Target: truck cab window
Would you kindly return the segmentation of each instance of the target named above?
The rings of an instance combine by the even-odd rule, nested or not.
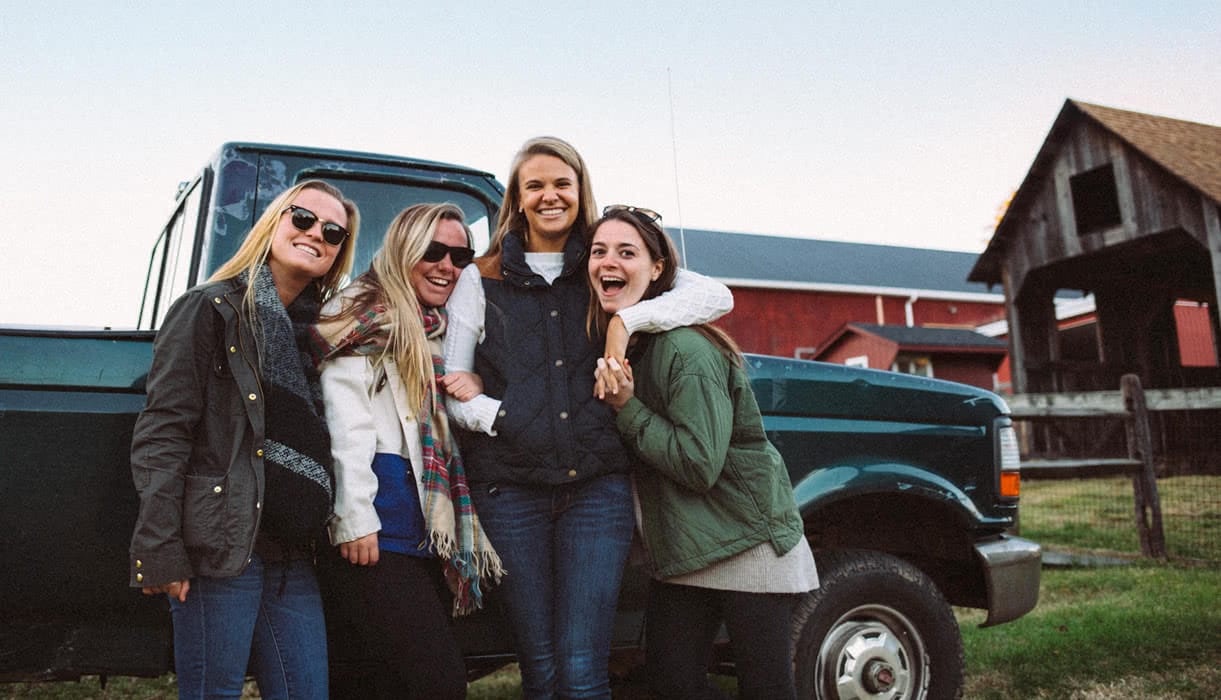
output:
[[[360,224],[355,259],[351,274],[353,278],[367,270],[374,254],[381,246],[386,231],[396,215],[407,207],[421,203],[451,202],[461,208],[473,235],[475,250],[480,254],[487,248],[494,212],[486,202],[462,190],[386,181],[328,175],[320,178],[333,184],[357,204],[360,214]]]
[[[142,329],[154,329],[158,327],[170,304],[192,284],[198,281],[191,278],[197,227],[203,190],[201,179],[197,179],[187,187],[170,219],[163,230],[153,251],[138,326]]]

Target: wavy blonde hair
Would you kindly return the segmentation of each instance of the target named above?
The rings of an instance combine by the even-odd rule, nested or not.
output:
[[[247,279],[253,280],[260,266],[267,262],[280,218],[283,212],[303,190],[312,189],[320,191],[333,197],[340,202],[348,218],[346,229],[350,232],[343,242],[329,271],[316,281],[320,302],[324,302],[338,291],[351,268],[354,260],[359,221],[359,214],[356,204],[345,197],[339,189],[328,183],[320,180],[306,180],[286,190],[273,199],[254,224],[236,253],[210,277],[209,282],[236,278],[243,272],[247,272]],[[248,284],[242,301],[251,319],[255,317],[254,284]]]
[[[414,205],[400,212],[387,229],[381,249],[375,254],[368,271],[360,276],[354,284],[359,290],[336,314],[328,319],[356,317],[377,304],[384,304],[383,326],[388,328],[389,337],[385,351],[378,361],[390,356],[398,369],[410,406],[421,411],[435,390],[432,354],[423,326],[421,303],[411,280],[412,269],[421,261],[441,222],[447,220],[457,221],[464,230],[467,246],[473,247],[473,237],[460,208],[452,203]]]
[[[505,236],[514,231],[526,232],[528,227],[525,215],[521,211],[520,170],[525,161],[537,155],[546,155],[558,158],[574,170],[578,180],[579,209],[577,218],[569,235],[574,232],[583,237],[598,217],[597,209],[587,166],[578,151],[570,144],[556,137],[540,136],[528,140],[515,155],[511,164],[509,179],[498,217],[498,224],[491,238],[485,257],[493,257],[500,253]]]

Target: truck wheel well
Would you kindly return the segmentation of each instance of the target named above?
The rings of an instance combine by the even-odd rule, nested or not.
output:
[[[951,506],[918,497],[899,494],[876,494],[847,499],[820,507],[805,515],[805,533],[814,550],[847,549],[864,549],[886,552],[910,562],[932,579],[950,603],[958,606],[986,608],[987,600],[985,578],[975,555],[971,532],[965,517]]]

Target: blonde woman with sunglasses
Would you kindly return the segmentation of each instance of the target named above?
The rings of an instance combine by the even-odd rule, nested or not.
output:
[[[514,158],[496,230],[487,254],[462,273],[449,304],[451,328],[446,340],[446,364],[452,370],[474,370],[483,384],[454,377],[446,380],[452,417],[467,430],[460,434],[475,506],[508,572],[498,593],[512,628],[526,699],[609,698],[608,658],[620,579],[631,541],[633,525],[628,457],[614,429],[612,410],[594,397],[593,371],[603,352],[621,356],[631,331],[661,329],[711,320],[731,310],[733,298],[723,284],[686,272],[672,293],[613,320],[608,335],[588,336],[585,320],[590,291],[582,265],[586,235],[597,214],[587,164],[569,143],[547,136],[528,141]]]
[[[326,641],[321,601],[313,564],[314,541],[331,513],[333,494],[330,441],[322,406],[318,375],[309,359],[308,328],[351,267],[358,221],[356,206],[331,185],[311,179],[278,195],[260,216],[235,255],[205,283],[184,293],[170,308],[154,343],[145,407],[135,425],[130,463],[141,504],[130,547],[130,583],[149,595],[166,595],[171,608],[179,698],[240,697],[247,669],[253,670],[262,698],[323,699],[327,698]]]
[[[331,698],[359,700],[382,698],[451,700],[465,697],[466,679],[461,651],[450,628],[450,617],[481,607],[483,588],[502,574],[499,559],[485,538],[472,507],[459,453],[452,437],[438,380],[444,375],[440,354],[448,322],[444,307],[460,271],[473,260],[472,238],[459,208],[451,204],[419,204],[402,211],[392,223],[369,269],[327,306],[315,333],[336,472],[336,506],[328,531],[336,554],[324,558],[324,585],[332,650]]]

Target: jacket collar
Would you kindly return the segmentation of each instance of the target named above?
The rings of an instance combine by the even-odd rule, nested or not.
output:
[[[529,267],[525,259],[525,247],[523,237],[519,232],[513,232],[504,237],[502,253],[502,271],[505,279],[518,286],[527,286],[546,285],[546,281]],[[575,276],[579,279],[585,264],[584,238],[575,231],[568,238],[563,249],[564,263],[560,278],[569,278]]]

